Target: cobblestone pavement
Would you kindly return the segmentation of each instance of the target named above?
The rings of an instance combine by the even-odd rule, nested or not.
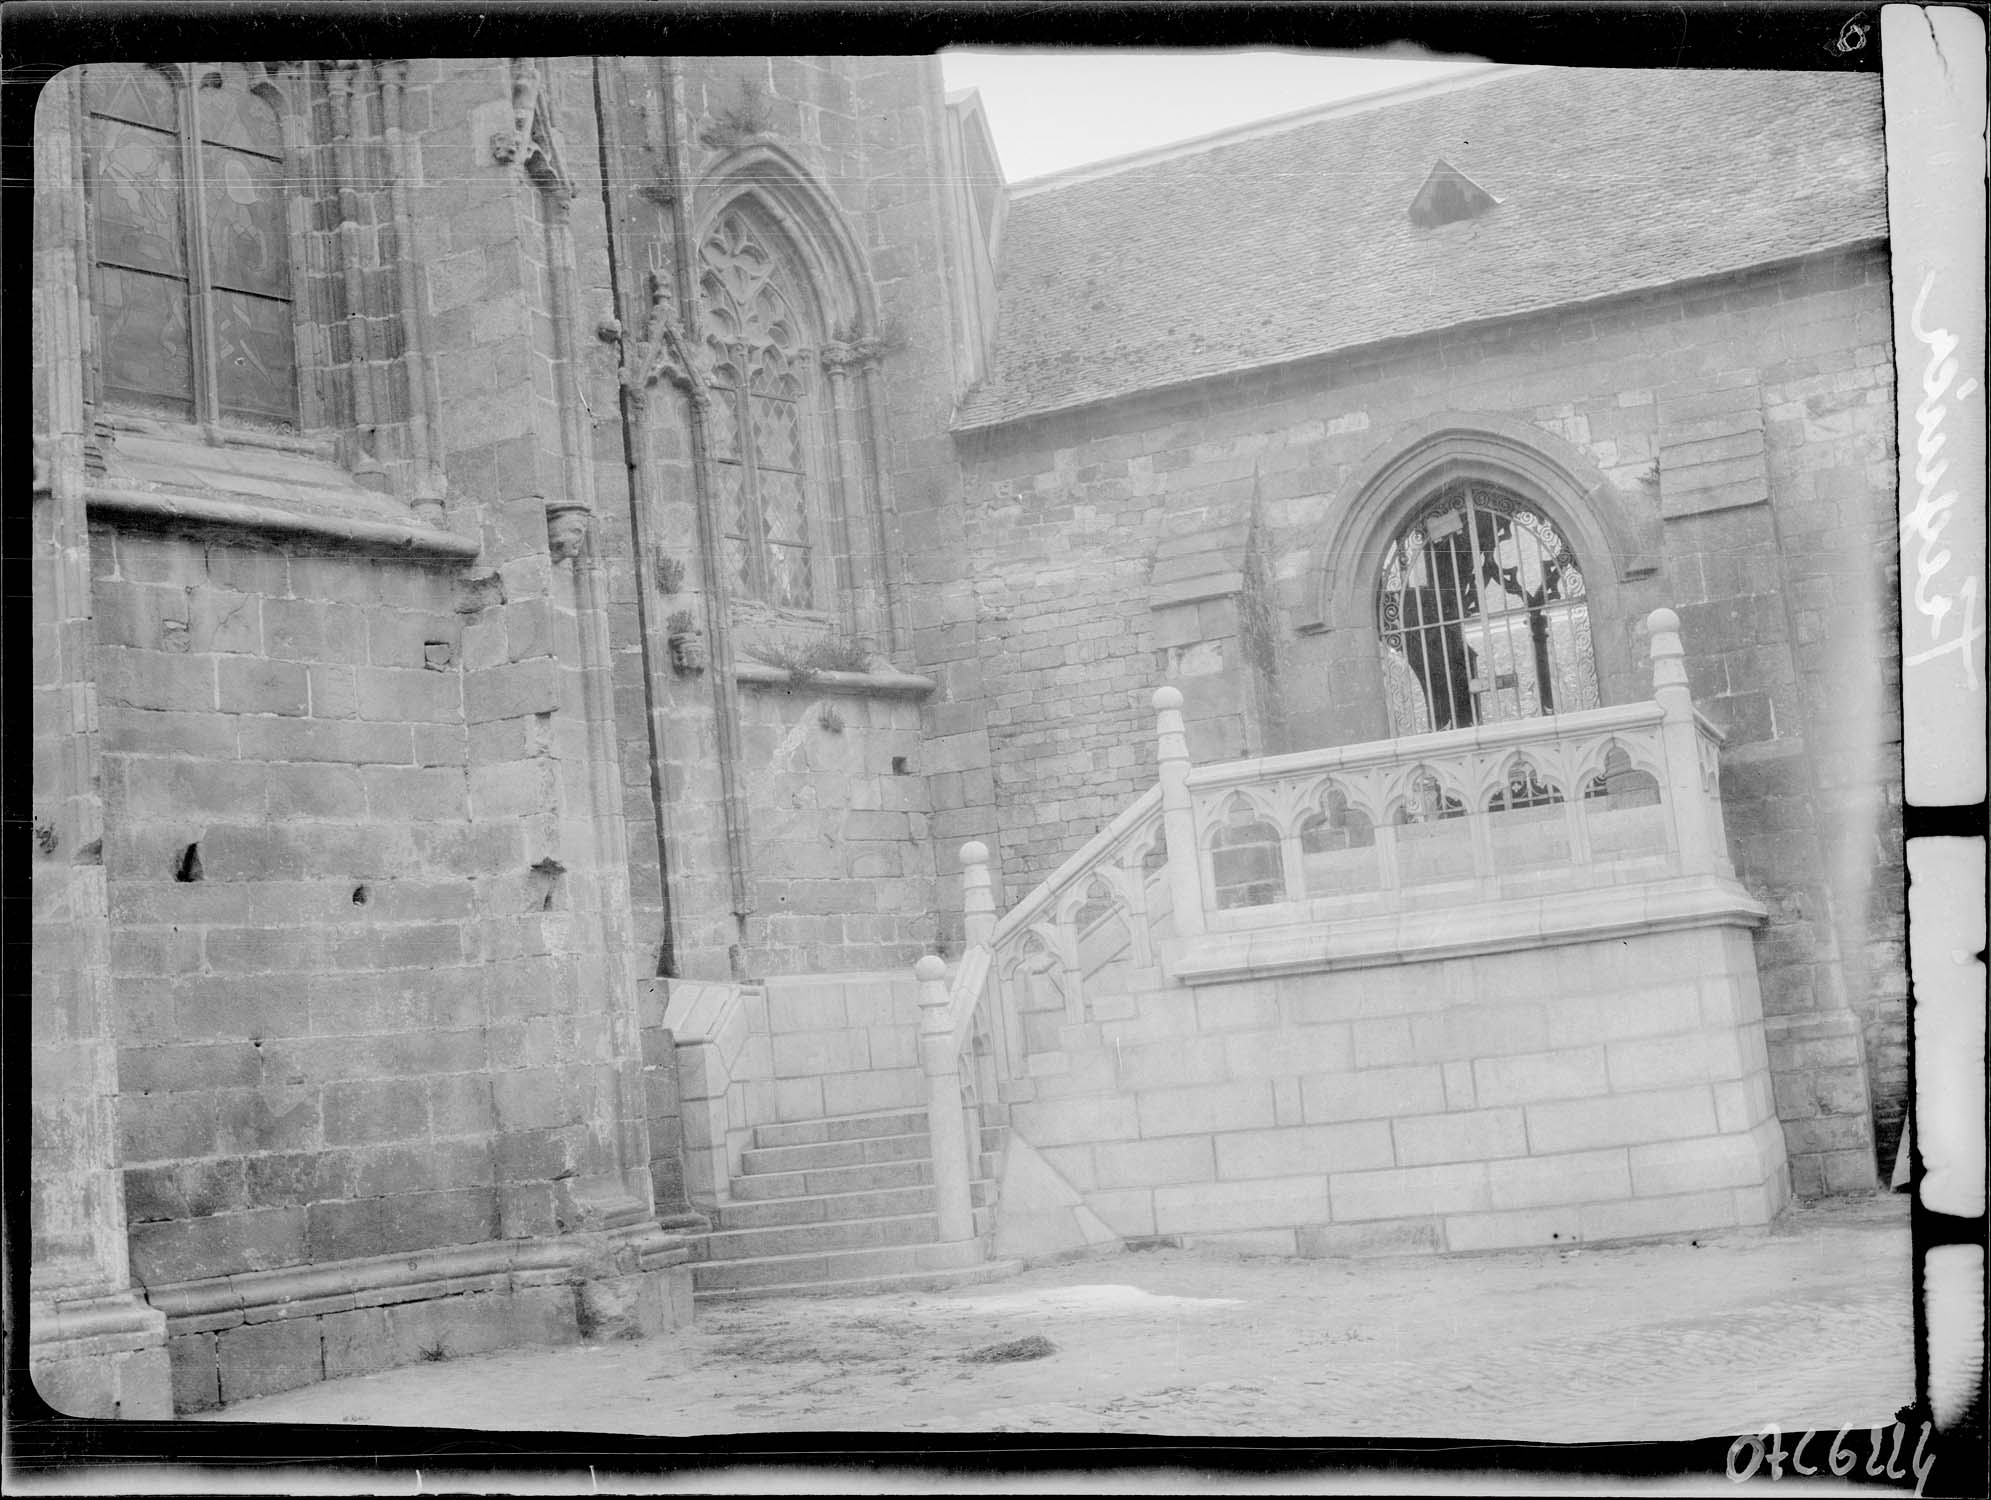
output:
[[[655,1340],[503,1354],[399,1369],[238,1404],[207,1420],[357,1423],[685,1435],[794,1431],[1060,1432],[1185,1436],[1422,1436],[1564,1443],[1680,1439],[1752,1431],[1773,1420],[1787,1432],[1885,1424],[1914,1395],[1906,1198],[1874,1197],[1792,1212],[1774,1231],[1581,1250],[1341,1261],[1229,1256],[1178,1250],[1132,1252],[1030,1270],[1008,1281],[933,1293],[701,1305],[694,1327]],[[1029,1362],[973,1362],[963,1355],[1037,1333],[1057,1351]]]

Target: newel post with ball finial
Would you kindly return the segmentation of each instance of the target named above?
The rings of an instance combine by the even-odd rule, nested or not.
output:
[[[1193,810],[1187,781],[1191,765],[1182,711],[1183,695],[1176,687],[1164,686],[1155,691],[1151,701],[1156,714],[1158,769],[1173,925],[1178,936],[1193,937],[1204,931],[1204,908]]]
[[[1718,773],[1715,744],[1706,741],[1697,719],[1688,683],[1679,616],[1663,606],[1647,616],[1655,700],[1664,714],[1661,729],[1667,774],[1666,796],[1671,806],[1682,873],[1717,872],[1727,864],[1719,804]]]
[[[957,1242],[975,1239],[970,1186],[968,1149],[959,1070],[959,1050],[949,1015],[951,1000],[944,961],[931,953],[919,959],[914,967],[920,1011],[919,1056],[927,1087],[927,1114],[940,1242]]]

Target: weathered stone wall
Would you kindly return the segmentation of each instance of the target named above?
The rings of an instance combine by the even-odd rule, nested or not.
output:
[[[433,532],[321,452],[163,433],[103,441],[113,481],[142,457],[151,492],[226,493],[241,520],[172,521],[173,501],[135,492],[91,515],[86,633],[100,735],[111,1026],[132,1276],[168,1314],[176,1402],[195,1407],[412,1356],[424,1338],[456,1349],[682,1321],[683,1257],[651,1224],[657,1188],[681,1190],[681,1171],[652,1162],[651,1128],[675,1151],[676,1093],[647,1076],[636,996],[600,562],[584,543],[589,509],[626,500],[618,466],[594,484],[600,435],[586,415],[613,397],[583,365],[581,286],[606,282],[599,185],[576,179],[571,199],[492,153],[493,124],[514,120],[508,63],[417,63],[408,77],[410,242],[396,240],[380,193],[356,202],[362,285],[411,288],[419,318],[370,331],[373,387],[411,401],[398,338],[419,324],[435,357],[428,409],[447,531]],[[346,436],[386,453],[413,438],[363,430]],[[596,162],[590,129],[568,137],[575,167]],[[338,312],[315,282],[303,306],[318,319]],[[62,482],[88,486],[78,442]],[[52,359],[77,360],[73,330]]]
[[[476,881],[517,863],[518,824],[472,826],[456,603],[448,576],[348,559],[103,529],[96,536],[97,675],[103,702],[113,977],[119,1006],[126,1178],[136,1274],[148,1284],[476,1240],[498,1233],[501,1180],[530,1180],[530,1172],[495,1174],[487,1137],[497,1123],[486,1069],[507,1049],[522,1064],[535,965],[488,971],[483,946],[503,939],[525,954]],[[524,913],[525,870],[515,869],[515,906]]]
[[[1049,1069],[1032,1068],[1034,1099],[1012,1106],[1013,1128],[1120,1238],[1175,1236],[1276,1252],[1338,1255],[1545,1245],[1768,1222],[1787,1194],[1749,939],[1737,928],[1705,928],[1430,962],[1153,989],[1092,1001],[1092,1020],[1059,1029]]]
[[[57,1411],[83,1418],[170,1416],[170,1383],[163,1316],[132,1296],[119,1146],[117,1053],[104,856],[105,810],[87,519],[81,482],[87,425],[82,364],[70,354],[81,337],[84,268],[77,253],[81,208],[67,187],[77,168],[76,141],[62,126],[74,104],[74,75],[51,82],[39,102],[35,144],[34,289],[31,307],[33,488],[28,507],[33,649],[14,658],[27,663],[33,776],[29,892],[29,1075],[26,1224],[15,1224],[16,1245],[28,1244],[27,1306],[13,1302],[14,1336],[28,1346],[27,1364],[37,1392]]]
[[[1905,1096],[1898,819],[1900,775],[1891,579],[1893,380],[1885,256],[1859,249],[1713,283],[1418,342],[1395,351],[961,436],[970,499],[969,568],[985,623],[978,649],[1002,813],[997,856],[1012,893],[1050,871],[1153,778],[1144,694],[1188,659],[1198,671],[1184,679],[1196,755],[1209,756],[1219,721],[1245,710],[1252,678],[1233,599],[1202,603],[1194,626],[1147,583],[1147,567],[1178,538],[1230,537],[1255,515],[1276,573],[1279,725],[1271,749],[1357,741],[1387,734],[1369,655],[1342,632],[1299,634],[1313,607],[1323,534],[1350,479],[1413,424],[1446,411],[1520,419],[1582,455],[1623,497],[1632,534],[1656,540],[1655,573],[1611,578],[1630,558],[1579,559],[1616,597],[1613,617],[1593,619],[1605,703],[1644,697],[1638,638],[1645,612],[1664,603],[1680,611],[1695,701],[1730,733],[1723,794],[1737,869],[1773,915],[1756,944],[1798,1191],[1865,1187],[1891,1155]]]
[[[699,525],[694,437],[687,402],[668,385],[653,389],[627,423],[631,454],[603,441],[597,460],[603,475],[632,461],[641,472],[630,509],[607,508],[601,546],[610,566],[619,723],[640,953],[653,972],[710,978],[907,966],[936,941],[933,841],[959,843],[961,801],[992,789],[962,784],[960,745],[947,738],[974,689],[918,629],[933,612],[928,577],[957,578],[958,545],[945,564],[918,561],[948,547],[932,524],[957,481],[946,435],[955,353],[935,161],[942,104],[929,62],[910,58],[678,58],[672,80],[645,58],[607,64],[626,107],[616,114],[630,202],[620,209],[623,302],[644,264],[670,263],[671,233],[640,191],[688,169],[686,224],[711,214],[744,153],[775,149],[814,181],[779,184],[791,211],[806,199],[837,219],[855,254],[861,295],[875,301],[878,355],[809,370],[820,420],[847,435],[836,451],[818,450],[813,485],[828,501],[817,556],[822,619],[800,618],[739,598],[727,613],[737,680],[727,692],[715,640],[706,670],[671,660],[668,621],[682,610],[702,632],[713,566]],[[754,652],[785,648],[798,653],[833,628],[903,669],[937,677],[931,707],[847,683],[832,696],[758,682]],[[747,834],[739,851],[729,845],[723,756],[735,746],[734,799]],[[602,431],[618,426],[613,386],[600,387]],[[811,335],[826,345],[852,334],[825,326]],[[670,159],[671,131],[683,136],[681,159]],[[734,891],[735,860],[745,868],[744,892]],[[608,305],[606,275],[589,293]]]

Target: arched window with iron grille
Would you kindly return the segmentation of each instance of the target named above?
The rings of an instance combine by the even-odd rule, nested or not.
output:
[[[1472,479],[1447,485],[1419,507],[1386,548],[1378,591],[1378,627],[1391,732],[1406,735],[1592,708],[1600,701],[1582,569],[1555,525],[1540,509],[1500,486]]]

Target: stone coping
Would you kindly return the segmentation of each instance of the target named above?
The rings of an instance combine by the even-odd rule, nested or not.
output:
[[[193,525],[223,527],[258,533],[319,539],[370,552],[466,561],[476,558],[482,549],[480,541],[410,519],[402,520],[350,514],[340,510],[311,510],[248,499],[107,486],[88,486],[84,495],[89,513],[139,520],[157,525]]]
[[[647,1271],[687,1261],[692,1253],[681,1237],[653,1220],[624,1228],[545,1238],[513,1238],[476,1244],[263,1271],[249,1271],[149,1288],[149,1304],[180,1326],[196,1320],[206,1328],[426,1298],[470,1287],[463,1285],[518,1276],[554,1281],[583,1277],[596,1268]]]
[[[1033,923],[1061,892],[1099,863],[1107,852],[1132,835],[1139,826],[1159,813],[1161,797],[1158,785],[1149,787],[1096,835],[1073,854],[998,920],[991,938],[991,947],[998,947]]]
[[[1193,986],[1259,977],[1438,960],[1711,925],[1756,926],[1765,918],[1766,909],[1733,880],[1704,874],[1607,888],[1335,921],[1297,915],[1277,925],[1213,933],[1163,946],[1166,968],[1176,981]]]
[[[734,678],[743,685],[768,688],[801,689],[839,695],[919,699],[930,695],[936,687],[935,681],[928,677],[896,671],[851,672],[828,670],[812,672],[799,684],[785,668],[741,659],[734,666]]]
[[[1664,721],[1664,712],[1656,702],[1645,701],[1557,715],[1541,716],[1410,736],[1319,748],[1280,755],[1194,766],[1187,775],[1191,789],[1231,786],[1327,769],[1397,763],[1409,765],[1466,751],[1514,747],[1656,725]],[[1702,734],[1719,745],[1725,732],[1697,711],[1695,716]]]
[[[662,1026],[672,1034],[674,1045],[680,1048],[707,1044],[719,1036],[730,1009],[744,1001],[745,986],[733,981],[679,980],[668,980]]]

